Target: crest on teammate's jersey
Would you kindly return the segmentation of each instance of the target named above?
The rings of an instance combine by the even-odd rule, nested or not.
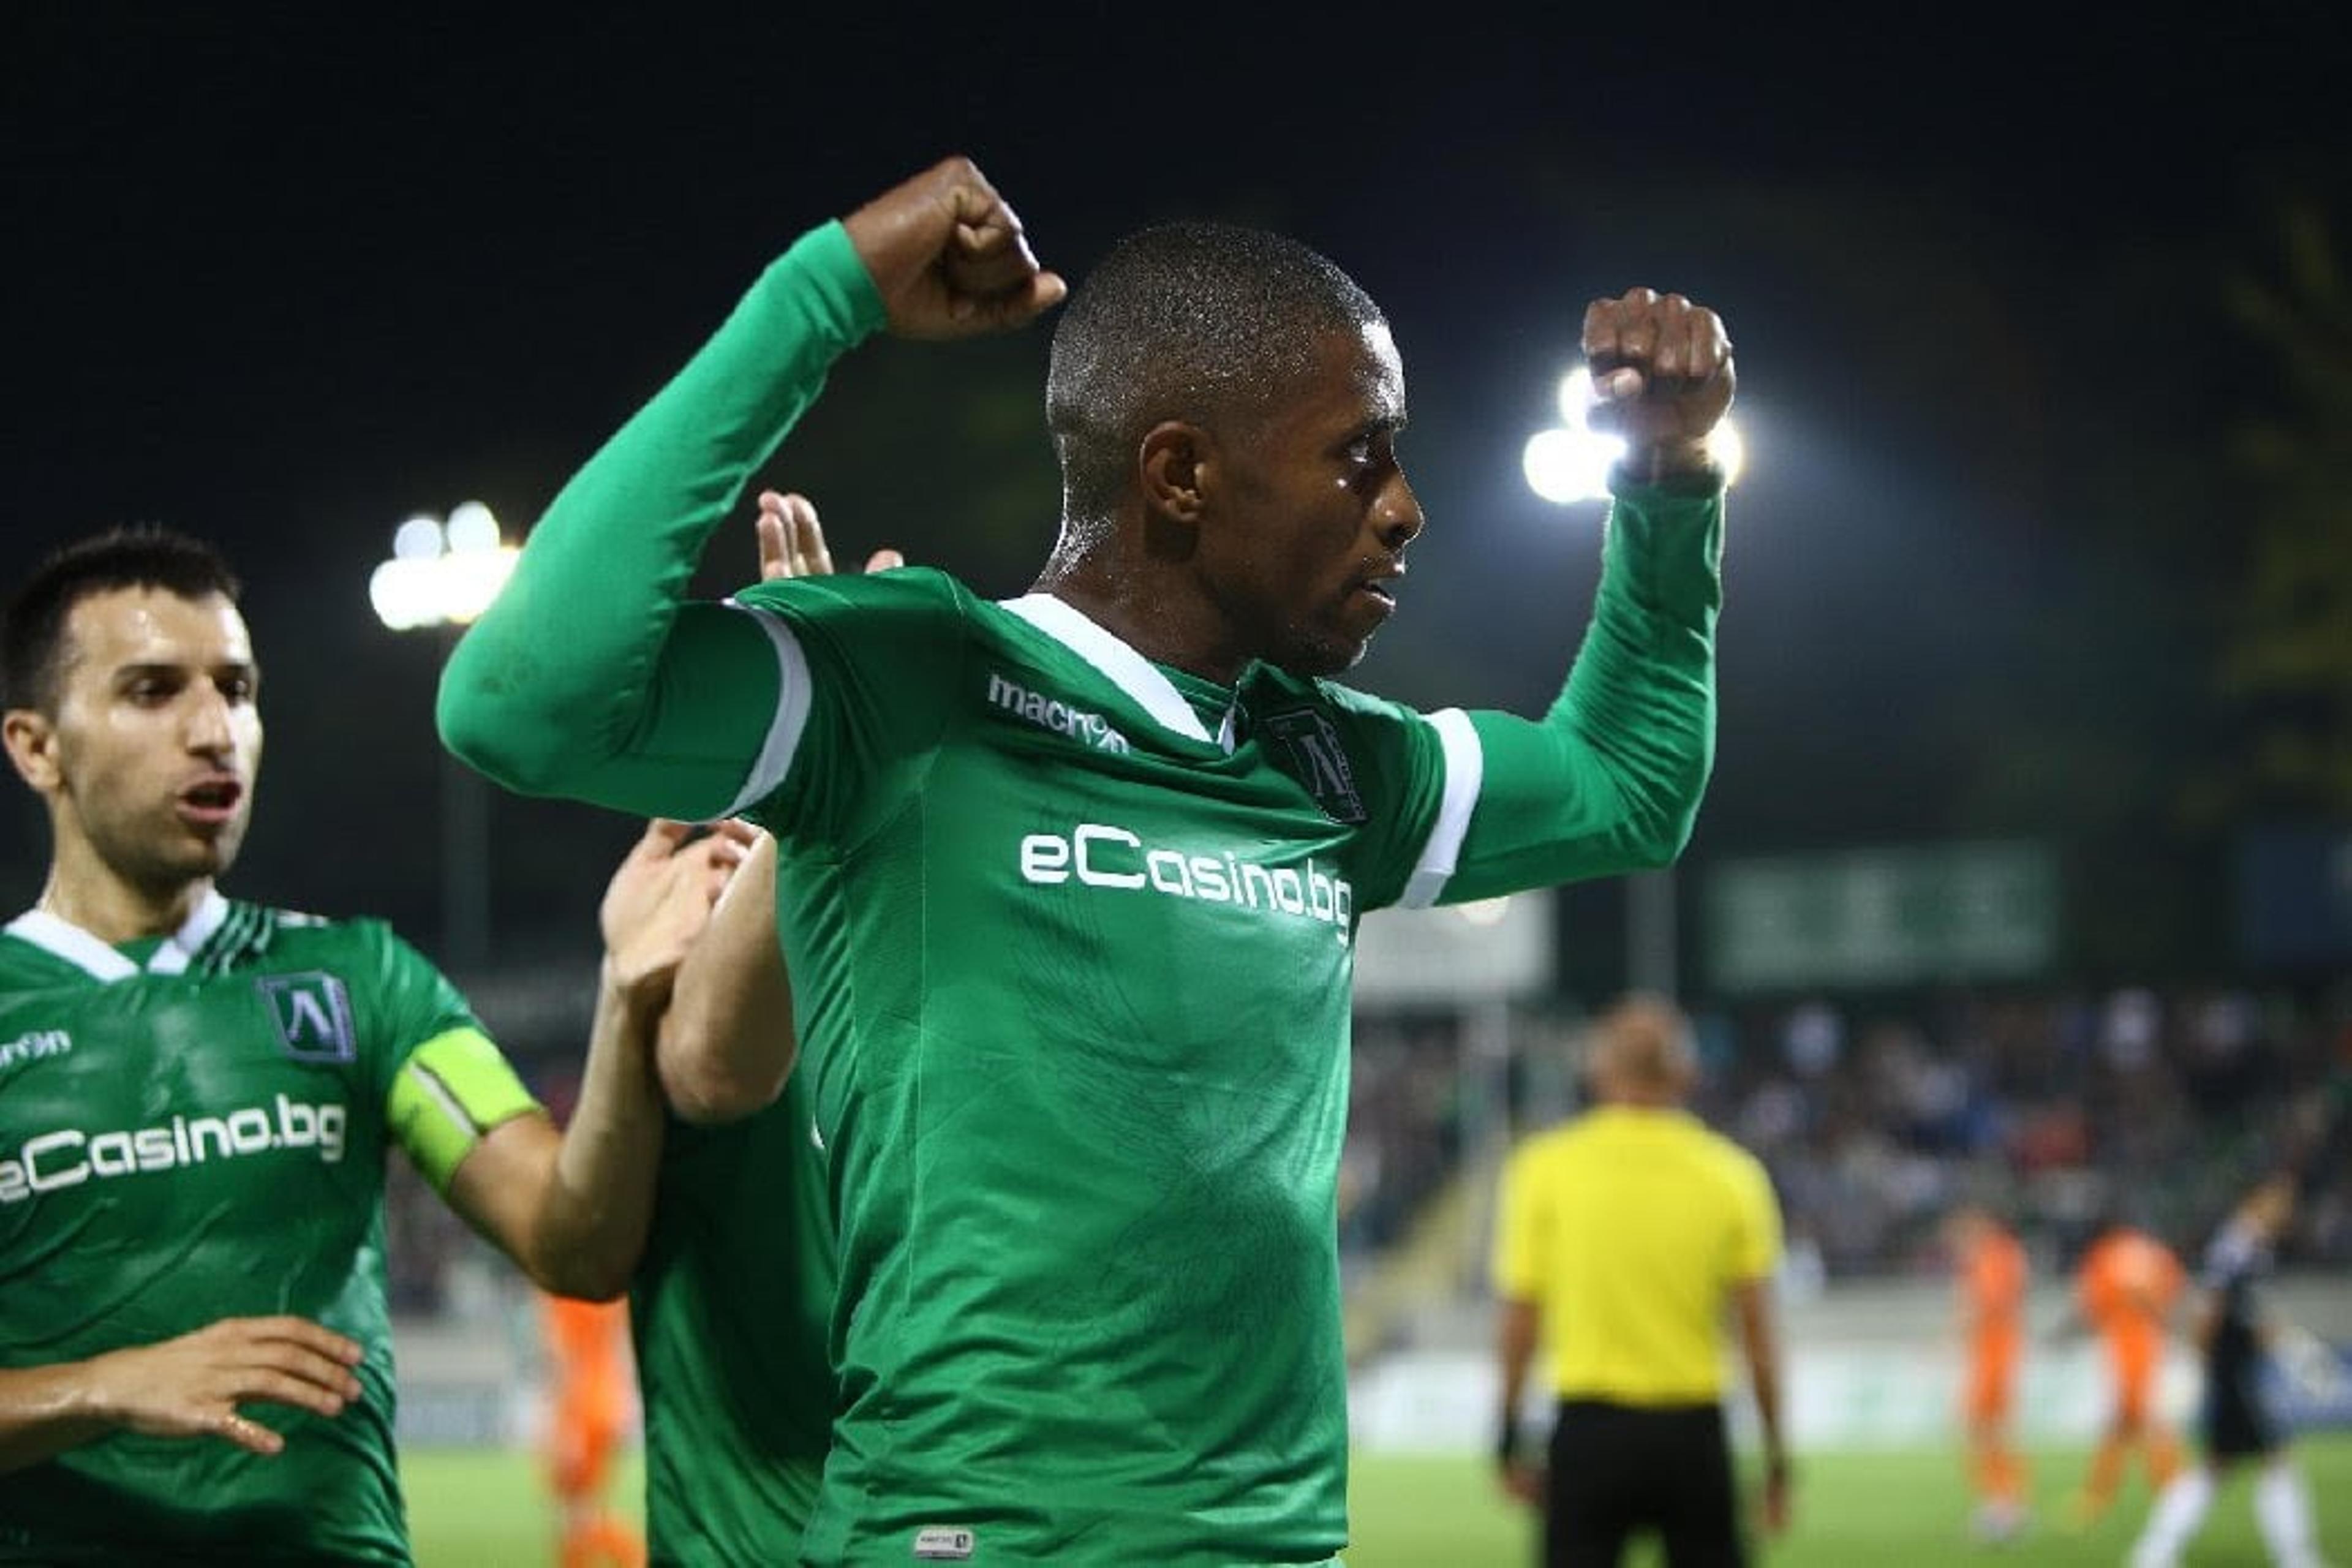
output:
[[[1321,712],[1312,708],[1294,710],[1267,716],[1262,722],[1282,742],[1292,762],[1292,774],[1308,791],[1328,817],[1341,824],[1360,824],[1368,817],[1355,783],[1351,768],[1335,725]]]
[[[257,987],[269,1007],[283,1048],[294,1060],[322,1063],[352,1061],[355,1055],[355,1037],[349,995],[341,979],[324,971],[260,977]]]

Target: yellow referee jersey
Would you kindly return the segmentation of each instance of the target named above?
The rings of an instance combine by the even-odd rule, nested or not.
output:
[[[1645,1406],[1719,1400],[1726,1382],[1725,1309],[1734,1283],[1767,1278],[1777,1265],[1781,1243],[1780,1215],[1768,1175],[1756,1157],[1682,1110],[1604,1105],[1523,1143],[1507,1163],[1500,1190],[1494,1284],[1506,1300],[1537,1302],[1559,1395]]]

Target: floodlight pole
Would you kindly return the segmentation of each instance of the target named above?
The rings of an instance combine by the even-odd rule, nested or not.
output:
[[[453,752],[442,747],[439,794],[440,837],[439,888],[443,963],[463,974],[488,967],[490,942],[490,795],[484,781]],[[380,565],[370,588],[380,618],[389,630],[425,629],[433,634],[439,654],[436,673],[445,669],[467,623],[483,607],[478,596],[465,592],[445,574],[431,579],[421,601],[414,579],[395,590],[396,570],[405,560],[439,560],[418,552],[404,537],[410,529],[424,524],[423,552],[445,549],[439,520],[419,517],[396,536],[394,559]],[[495,521],[478,503],[468,503],[490,527],[488,547],[497,546]]]
[[[489,795],[482,779],[449,748],[441,745],[441,925],[446,961],[460,973],[476,973],[487,966],[489,948],[490,888]],[[464,628],[453,622],[436,627],[445,665]]]
[[[1677,988],[1678,931],[1675,873],[1671,867],[1652,871],[1634,873],[1625,879],[1626,974],[1630,990],[1675,1000]]]

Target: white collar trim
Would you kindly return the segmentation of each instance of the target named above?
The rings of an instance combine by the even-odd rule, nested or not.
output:
[[[1068,603],[1050,594],[1037,593],[998,602],[1001,606],[1066,647],[1117,686],[1164,728],[1179,735],[1232,752],[1234,742],[1234,715],[1230,704],[1213,738],[1193,708],[1161,670],[1133,647]]]
[[[156,947],[143,969],[95,934],[47,910],[33,909],[11,921],[5,929],[9,933],[84,970],[100,982],[112,983],[142,973],[176,974],[184,973],[193,958],[220,927],[230,912],[226,898],[213,888],[198,901],[183,925]]]

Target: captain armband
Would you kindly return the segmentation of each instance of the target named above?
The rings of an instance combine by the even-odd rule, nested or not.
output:
[[[395,1075],[389,1100],[389,1121],[394,1136],[434,1189],[444,1194],[457,1167],[488,1131],[510,1119],[540,1108],[495,1044],[476,1028],[461,1027],[443,1032],[416,1047]]]

